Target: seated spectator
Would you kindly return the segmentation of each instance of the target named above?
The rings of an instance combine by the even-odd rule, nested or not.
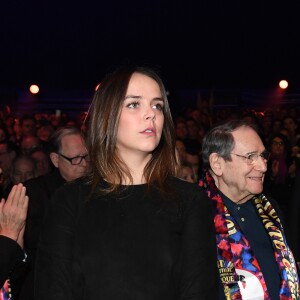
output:
[[[188,151],[187,149],[185,162],[191,166],[192,167],[196,182],[198,180],[200,167],[200,158],[197,152]]]
[[[45,126],[41,126],[37,131],[37,136],[41,141],[48,142],[50,137],[53,133],[55,131],[53,127],[49,125],[43,125]]]
[[[186,124],[188,131],[188,136],[190,139],[197,140],[198,138],[198,126],[195,120],[191,118],[189,118],[186,120]]]
[[[31,152],[36,149],[42,147],[42,144],[40,140],[37,136],[33,135],[29,135],[22,137],[22,138],[20,142],[20,148],[22,153],[25,154],[30,155]]]
[[[33,158],[36,164],[37,176],[38,177],[42,175],[48,174],[52,169],[52,165],[48,153],[42,149],[36,148],[38,149],[36,149],[32,151],[30,156]]]
[[[176,122],[175,127],[175,131],[177,139],[179,139],[183,141],[188,138],[188,130],[185,122],[186,121],[180,120]]]
[[[193,169],[190,165],[186,164],[182,164],[180,167],[179,173],[178,177],[183,180],[192,183],[196,183],[196,177]]]
[[[36,121],[34,117],[30,115],[24,115],[20,120],[19,124],[21,133],[21,137],[27,136],[30,135],[36,135]]]
[[[63,126],[64,126],[64,122],[63,117],[60,113],[54,113],[49,116],[49,120],[50,124],[55,130]]]
[[[10,178],[13,185],[20,183],[23,183],[28,180],[36,177],[37,172],[36,169],[36,165],[34,159],[29,156],[21,154],[22,155],[15,156],[17,157],[13,160],[11,169],[10,174]]]
[[[293,117],[289,116],[286,116],[283,120],[283,124],[284,128],[288,131],[288,136],[289,142],[291,146],[292,147],[297,145],[300,138],[300,135],[298,131],[298,125],[296,121]]]

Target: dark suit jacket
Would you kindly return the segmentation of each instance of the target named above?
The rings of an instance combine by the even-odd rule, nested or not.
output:
[[[56,190],[63,185],[64,185],[65,181],[61,176],[57,168],[55,170],[48,174],[30,180],[24,183],[26,187],[26,192],[29,197],[28,217],[27,218],[25,233],[25,247],[27,251],[36,250],[39,237],[41,225],[46,211],[49,205],[50,199]]]
[[[28,213],[24,237],[24,242],[27,256],[28,254],[26,265],[19,279],[21,286],[19,300],[24,300],[33,299],[34,289],[34,269],[36,252],[38,244],[40,232],[45,214],[49,205],[50,199],[53,193],[66,182],[61,176],[57,168],[50,173],[30,180],[24,183],[26,187],[26,191],[29,198],[29,202]]]

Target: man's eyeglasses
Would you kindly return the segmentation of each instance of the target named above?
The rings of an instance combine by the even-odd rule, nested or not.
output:
[[[269,160],[270,156],[270,152],[266,151],[265,151],[260,154],[255,153],[251,153],[245,156],[233,153],[230,154],[232,154],[242,158],[246,159],[247,164],[249,164],[250,165],[255,163],[258,159],[260,157],[265,161],[267,162]]]
[[[87,156],[88,158],[88,154],[82,156],[78,156],[70,158],[60,153],[56,153],[60,156],[67,160],[73,165],[79,165],[82,161],[84,158],[87,162],[88,161]]]

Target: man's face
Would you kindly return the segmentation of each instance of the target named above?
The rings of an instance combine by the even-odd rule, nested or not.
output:
[[[25,120],[24,120],[21,127],[22,135],[24,136],[31,135],[35,135],[36,129],[36,125],[34,121],[29,119]]]
[[[80,135],[68,135],[64,136],[61,143],[62,145],[60,152],[63,156],[56,153],[51,153],[50,157],[54,165],[58,168],[61,175],[66,181],[71,181],[83,176],[87,169],[87,162],[84,158],[79,165],[72,165],[70,161],[63,157],[64,156],[69,158],[73,158],[79,156],[85,156],[87,153],[85,142]]]
[[[247,159],[236,155],[246,156],[251,153],[255,153],[260,154],[266,150],[260,138],[254,130],[249,127],[243,126],[232,133],[235,141],[235,145],[231,155],[232,161],[226,161],[222,159],[220,160],[222,173],[218,180],[218,189],[233,201],[241,203],[245,202],[252,198],[252,196],[261,193],[263,190],[263,185],[264,175],[267,169],[267,162],[260,155],[257,160],[251,164],[247,164]]]
[[[11,180],[13,183],[14,184],[23,183],[28,180],[35,177],[35,167],[32,161],[31,161],[27,159],[20,159],[22,160],[18,160],[14,165],[13,169],[11,173]]]
[[[275,155],[280,155],[284,153],[285,149],[285,145],[283,141],[280,137],[276,137],[272,140],[271,147],[271,153]]]
[[[26,154],[30,154],[32,151],[40,146],[40,142],[38,138],[36,136],[32,136],[30,135],[25,137],[24,137],[21,142],[21,149],[22,153]]]
[[[37,176],[45,175],[45,174],[49,173],[51,168],[50,163],[50,161],[48,156],[45,152],[41,151],[35,151],[35,152],[31,154],[31,156],[34,160],[36,164],[37,174]]]

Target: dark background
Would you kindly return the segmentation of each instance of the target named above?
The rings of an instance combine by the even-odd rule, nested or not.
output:
[[[262,1],[179,0],[135,0],[123,1],[119,0],[103,1],[22,1],[10,0],[1,3],[0,20],[1,47],[0,60],[1,75],[0,88],[6,95],[26,88],[33,82],[41,85],[41,92],[55,91],[92,90],[103,77],[106,72],[119,65],[128,62],[153,66],[159,70],[168,89],[177,89],[202,88],[206,89],[235,88],[244,88],[251,89],[275,87],[281,78],[288,79],[290,91],[297,92],[300,87],[299,69],[300,63],[299,30],[300,26],[299,1],[291,2]]]

